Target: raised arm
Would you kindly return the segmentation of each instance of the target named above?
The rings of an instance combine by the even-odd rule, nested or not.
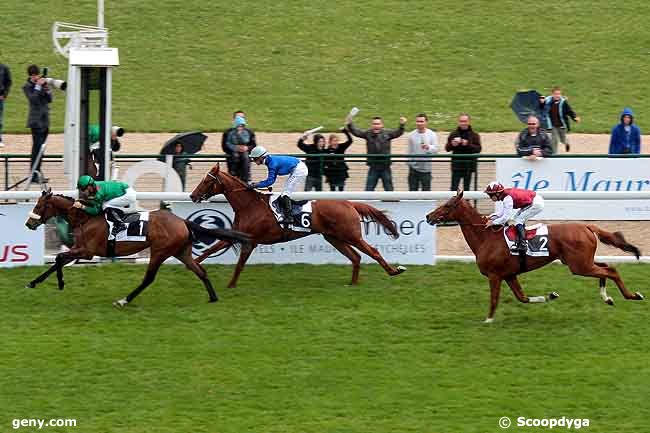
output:
[[[353,135],[360,138],[366,139],[367,137],[367,131],[364,131],[358,128],[351,122],[347,124],[347,130]]]

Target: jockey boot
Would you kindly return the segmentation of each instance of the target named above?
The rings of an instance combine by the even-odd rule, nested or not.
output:
[[[527,250],[527,242],[525,238],[525,228],[524,224],[517,224],[516,226],[518,242],[517,240],[517,250],[522,253],[525,253]]]
[[[115,236],[126,227],[126,225],[123,220],[124,215],[122,211],[118,209],[112,208],[107,208],[106,213],[110,221],[113,222],[113,228],[111,232],[111,236]]]
[[[293,224],[292,205],[291,200],[289,196],[281,196],[281,205],[283,213],[283,220],[284,224],[288,227],[289,225]]]

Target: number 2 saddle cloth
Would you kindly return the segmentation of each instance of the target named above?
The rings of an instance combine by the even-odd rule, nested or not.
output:
[[[312,201],[292,201],[292,215],[295,223],[291,225],[288,228],[293,231],[302,232],[311,232]],[[269,199],[270,206],[279,224],[283,222],[283,213],[278,200],[281,194],[272,194]]]
[[[526,255],[533,257],[545,257],[549,256],[548,243],[549,241],[548,226],[540,223],[526,228],[526,238],[528,246]],[[519,255],[518,251],[514,247],[517,240],[517,232],[516,227],[512,225],[508,225],[503,230],[505,241],[512,255]]]

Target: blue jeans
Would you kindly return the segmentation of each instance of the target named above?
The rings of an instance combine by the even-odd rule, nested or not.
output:
[[[3,124],[4,101],[4,99],[2,100],[0,100],[0,142],[2,142]]]
[[[390,166],[382,167],[373,167],[371,166],[368,171],[366,187],[366,191],[374,191],[379,179],[381,178],[383,187],[385,191],[393,191],[392,174]]]

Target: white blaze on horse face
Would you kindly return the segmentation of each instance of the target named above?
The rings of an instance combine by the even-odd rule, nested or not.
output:
[[[28,215],[28,216],[30,219],[39,220],[41,219],[41,216],[33,212],[30,212]]]

